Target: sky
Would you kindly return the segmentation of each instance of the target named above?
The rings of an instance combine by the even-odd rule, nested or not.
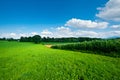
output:
[[[40,35],[43,37],[90,37],[105,38],[116,37],[120,37],[120,0],[0,0],[0,37],[13,38],[19,39],[21,36],[27,36]]]

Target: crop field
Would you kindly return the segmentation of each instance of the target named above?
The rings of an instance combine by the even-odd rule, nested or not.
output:
[[[92,53],[93,51],[93,54],[98,54],[114,57],[120,57],[120,40],[118,39],[119,40],[115,39],[117,40],[98,40],[88,41],[76,43],[60,44],[62,45],[57,44],[53,45],[52,48],[59,49],[69,50],[74,51],[78,51],[91,52]]]
[[[120,80],[120,58],[117,58],[106,56],[94,54],[90,54],[86,53],[78,52],[63,50],[49,48],[44,45],[40,44],[36,44],[23,42],[16,42],[0,41],[0,80]]]

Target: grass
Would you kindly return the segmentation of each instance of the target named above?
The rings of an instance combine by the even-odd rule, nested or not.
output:
[[[70,51],[53,49],[45,47],[45,46],[40,44],[24,43],[14,42],[0,41],[0,80],[84,80],[120,80],[120,58],[115,58],[111,57],[85,53]]]

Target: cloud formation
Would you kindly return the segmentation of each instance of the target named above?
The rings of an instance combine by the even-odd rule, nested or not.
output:
[[[69,29],[65,27],[63,27],[67,29],[65,30],[64,28],[63,32],[61,29],[57,29],[57,27],[54,31],[44,30],[39,34],[39,35],[43,37],[53,37],[57,38],[64,37],[90,37],[95,38],[93,37],[100,38],[106,38],[115,37],[119,37],[120,35],[120,31],[119,30],[113,31],[99,32],[84,30],[70,30],[72,29],[67,30]],[[0,37],[3,38],[4,37],[8,38],[12,38],[19,39],[22,35],[23,37],[34,36],[30,33],[17,33],[19,34],[15,33],[14,32],[15,35],[12,34],[14,33],[3,33],[5,34],[0,34]],[[62,26],[61,28],[63,28]]]
[[[120,0],[110,0],[106,3],[105,7],[100,8],[96,8],[99,10],[99,13],[95,15],[98,17],[106,20],[119,21],[120,21]]]
[[[91,31],[77,30],[79,31],[75,31],[74,34],[76,37],[93,37],[91,38],[95,37],[99,38],[99,34],[97,32]]]
[[[112,25],[111,27],[114,29],[120,29],[120,25]]]
[[[47,30],[44,30],[39,34],[43,37],[53,37],[53,33],[52,32]]]
[[[37,35],[39,33],[35,32],[31,32],[31,35]]]
[[[57,30],[54,32],[56,34],[53,36],[58,37],[73,37],[74,36],[73,33],[69,27],[66,27],[62,26],[55,29]]]
[[[15,33],[1,33],[0,36],[0,38],[4,38],[2,37],[9,38],[19,38],[17,34]]]
[[[10,36],[16,36],[16,33],[10,33]]]
[[[67,26],[79,28],[92,28],[95,29],[93,28],[98,29],[103,29],[107,28],[109,23],[105,22],[97,22],[89,20],[83,20],[79,19],[74,18],[70,19],[70,20],[66,22],[65,26]]]
[[[99,38],[105,38],[114,37],[118,37],[120,35],[120,31],[110,31],[102,32],[98,32],[86,30],[78,30],[80,29],[76,30],[71,30],[70,28],[66,27],[65,27],[61,26],[63,27],[59,27],[55,29],[53,30],[55,31],[46,31],[49,32],[53,33],[49,35],[48,34],[44,34],[44,37],[48,37],[46,36],[59,38],[62,37],[89,37],[96,38],[94,37]]]

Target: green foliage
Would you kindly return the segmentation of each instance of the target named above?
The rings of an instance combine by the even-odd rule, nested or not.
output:
[[[34,37],[22,37],[20,38],[20,42],[33,42],[37,44],[41,42],[41,36],[37,35],[32,36]]]
[[[48,48],[40,44],[38,45],[31,43],[24,43],[14,42],[0,41],[0,80],[120,80],[120,58],[116,58],[105,56],[90,54],[78,52],[69,51],[61,50],[54,49]]]
[[[18,41],[18,39],[8,38],[5,40],[10,41]]]
[[[0,38],[0,40],[6,40],[5,36],[4,38]]]
[[[82,42],[87,41],[98,40],[102,40],[99,38],[95,38],[81,37],[77,38],[73,37],[65,38],[56,38],[44,37],[42,38],[38,35],[36,35],[32,37],[22,37],[20,38],[20,42],[31,42],[35,41],[40,40],[42,42],[64,42],[62,43],[69,42]],[[39,36],[40,38],[41,39],[37,38],[39,39],[36,38],[35,40],[33,39],[35,36]]]
[[[33,38],[33,42],[37,44],[41,42],[41,37],[38,35],[36,35],[31,38]]]
[[[87,51],[91,51],[96,52],[100,54],[112,56],[115,56],[120,57],[120,41],[118,40],[96,40],[92,41],[88,41],[87,43],[87,41],[79,43],[72,44],[58,45],[52,46],[52,48],[61,49],[69,50],[82,51],[80,50]]]
[[[42,40],[42,42],[81,42],[95,40],[102,40],[99,38],[93,38],[85,37],[81,37],[75,38],[77,37],[73,37],[63,38],[65,37],[61,38],[53,38],[47,37],[43,37]]]

